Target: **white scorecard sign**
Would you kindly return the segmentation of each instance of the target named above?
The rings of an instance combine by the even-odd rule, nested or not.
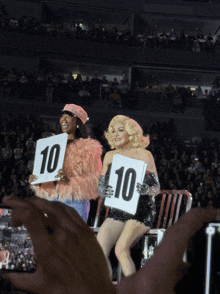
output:
[[[110,176],[109,183],[113,188],[114,192],[114,196],[105,199],[105,205],[119,209],[134,215],[136,213],[139,197],[140,196],[136,189],[136,186],[138,182],[142,184],[146,172],[147,164],[143,161],[126,157],[118,154],[113,156],[113,160],[112,163]]]
[[[55,176],[57,175],[59,170],[63,167],[63,165],[68,135],[65,133],[59,135],[53,136],[43,139],[39,139],[37,142],[34,162],[34,166],[33,173],[37,178],[37,180],[33,181],[32,184],[36,184],[59,180]]]

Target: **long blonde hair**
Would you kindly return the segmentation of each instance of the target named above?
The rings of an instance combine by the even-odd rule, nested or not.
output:
[[[119,122],[123,124],[126,132],[128,133],[130,142],[129,145],[130,148],[145,148],[149,145],[150,141],[149,136],[143,136],[143,131],[139,124],[134,120],[126,116],[122,115],[116,115],[110,122],[108,127],[108,131],[104,134],[112,150],[116,148],[114,144],[112,136],[114,125]]]

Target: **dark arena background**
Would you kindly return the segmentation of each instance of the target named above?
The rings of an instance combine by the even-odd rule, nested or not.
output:
[[[199,0],[195,1],[173,0],[104,1],[76,0],[53,1],[27,0],[0,0],[0,150],[0,198],[13,193],[19,197],[30,197],[34,193],[29,189],[28,179],[33,170],[36,141],[53,133],[60,134],[59,119],[61,110],[65,104],[72,103],[83,106],[90,118],[88,125],[94,138],[103,144],[103,157],[109,148],[103,134],[113,116],[121,114],[134,118],[143,128],[145,134],[150,134],[151,142],[148,148],[154,156],[162,190],[188,190],[193,196],[192,207],[219,207],[220,173],[220,22],[220,0]],[[98,200],[92,200],[88,223],[89,227],[94,224]],[[142,253],[139,248],[134,248],[132,254],[138,269]],[[17,237],[8,230],[2,230],[0,236],[6,237],[7,241]],[[105,208],[102,203],[99,222],[99,226],[105,217]],[[111,259],[116,271],[117,262],[113,251]]]

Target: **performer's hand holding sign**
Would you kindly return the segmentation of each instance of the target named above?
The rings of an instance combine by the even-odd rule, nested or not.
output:
[[[59,180],[64,182],[68,184],[69,182],[69,180],[66,174],[63,169],[61,169],[57,172],[59,173],[54,177],[57,178]]]
[[[56,181],[63,177],[63,175],[60,171],[62,170],[64,158],[67,142],[68,135],[65,133],[59,135],[53,136],[43,139],[37,141],[35,157],[33,174],[29,181],[36,179],[30,183],[33,185],[48,182]]]
[[[29,183],[31,184],[38,179],[36,175],[32,174],[29,176]]]

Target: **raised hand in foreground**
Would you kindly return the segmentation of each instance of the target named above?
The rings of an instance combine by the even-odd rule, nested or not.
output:
[[[66,294],[70,293],[79,294],[111,294],[115,293],[115,289],[109,277],[108,269],[106,260],[93,232],[82,219],[74,209],[64,204],[57,202],[52,202],[35,197],[27,199],[20,199],[12,196],[3,198],[4,204],[13,208],[12,215],[12,224],[16,227],[24,224],[29,232],[33,242],[34,250],[37,262],[37,270],[33,273],[3,273],[3,278],[10,281],[16,288],[41,294]]]
[[[189,239],[202,227],[203,223],[216,220],[219,212],[218,210],[210,208],[197,208],[193,209],[181,217],[180,220],[173,225],[167,230],[161,243],[156,249],[154,254],[144,267],[134,274],[128,277],[123,278],[116,288],[112,284],[110,280],[107,264],[103,253],[92,231],[84,222],[75,210],[61,203],[55,202],[51,202],[35,197],[28,199],[19,199],[15,197],[4,197],[3,202],[7,205],[13,208],[12,221],[14,226],[18,226],[22,224],[26,226],[33,240],[35,254],[37,259],[37,269],[35,273],[16,273],[4,274],[3,277],[11,281],[13,285],[21,289],[30,291],[41,294],[51,293],[56,294],[116,294],[169,294],[174,293],[174,288],[176,283],[182,276],[184,267],[183,258],[184,251],[186,250]]]

